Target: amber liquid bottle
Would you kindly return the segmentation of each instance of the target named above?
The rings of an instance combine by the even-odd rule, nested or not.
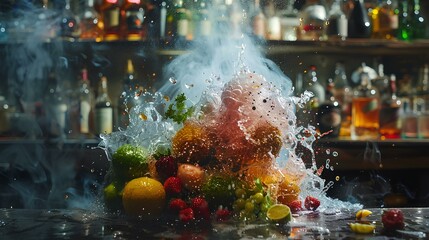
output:
[[[352,110],[352,120],[351,135],[352,139],[377,139],[379,136],[379,117],[380,107],[378,91],[371,86],[371,81],[366,73],[362,73],[361,78],[361,84],[353,91]]]
[[[133,41],[137,41],[145,39],[147,34],[147,28],[145,22],[145,14],[146,12],[144,2],[143,0],[124,0],[124,1],[121,7],[121,20],[122,18],[121,27],[122,35],[125,40]]]
[[[396,84],[396,76],[391,74],[389,81],[390,85],[389,92],[382,97],[381,102],[380,119],[379,117],[380,125],[380,135],[381,139],[400,138],[401,134],[400,117],[400,112],[402,105],[401,100],[397,97],[396,93],[397,89]]]
[[[103,26],[100,15],[98,13],[94,8],[94,0],[86,0],[84,9],[83,10],[80,15],[80,28],[81,30],[80,39],[90,40],[94,40],[98,42],[102,40],[103,36]]]
[[[112,41],[119,40],[120,38],[120,11],[119,0],[103,0],[103,2],[100,8],[104,29],[104,40],[108,41]]]

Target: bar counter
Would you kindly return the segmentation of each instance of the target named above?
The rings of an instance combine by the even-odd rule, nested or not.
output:
[[[43,209],[0,209],[0,235],[2,240],[17,239],[427,239],[429,232],[429,208],[402,208],[405,219],[405,229],[392,232],[385,232],[381,222],[381,215],[384,209],[370,209],[373,213],[367,219],[375,224],[376,228],[374,234],[358,234],[351,231],[348,224],[355,221],[355,213],[348,211],[337,212],[328,214],[324,213],[308,212],[294,217],[292,221],[287,224],[261,223],[253,224],[245,224],[231,221],[220,223],[202,223],[190,226],[184,226],[178,222],[161,220],[153,221],[130,219],[124,216],[111,215],[93,212],[87,210],[77,209],[70,210],[60,209],[47,210]]]

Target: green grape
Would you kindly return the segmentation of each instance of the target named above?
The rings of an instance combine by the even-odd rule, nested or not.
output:
[[[240,198],[236,200],[235,203],[237,206],[237,207],[239,210],[244,209],[246,202],[246,200],[242,198]]]
[[[253,213],[253,212],[255,208],[254,202],[253,204],[251,201],[246,201],[244,210],[249,213]]]
[[[255,203],[259,203],[258,204],[262,202],[263,202],[264,198],[264,195],[261,193],[257,193],[253,195],[252,198],[254,199]]]
[[[245,190],[241,188],[237,188],[235,191],[235,194],[237,198],[246,198],[246,192]]]

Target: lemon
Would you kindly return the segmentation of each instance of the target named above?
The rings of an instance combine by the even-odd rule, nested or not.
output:
[[[281,221],[285,221],[288,222],[292,219],[291,212],[290,208],[286,205],[282,204],[275,204],[268,208],[266,215],[269,220],[277,222]]]
[[[359,210],[356,214],[356,219],[358,220],[362,220],[366,218],[368,216],[372,214],[372,212],[368,210],[364,209]]]
[[[369,224],[355,223],[350,223],[350,227],[353,232],[357,233],[361,233],[365,234],[374,233],[375,227],[377,227],[373,224]]]
[[[137,216],[150,217],[154,217],[158,216],[162,212],[166,202],[166,196],[164,188],[162,184],[158,181],[154,179],[146,177],[140,177],[132,180],[125,185],[123,192],[122,199],[122,203],[125,211],[128,215]]]

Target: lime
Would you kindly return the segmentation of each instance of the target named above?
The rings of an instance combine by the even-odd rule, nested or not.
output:
[[[117,184],[111,183],[109,185],[105,187],[103,192],[104,194],[104,201],[107,208],[111,210],[117,210],[121,209],[122,206],[121,201],[121,195],[120,188],[115,185]]]
[[[235,191],[233,185],[234,187],[236,182],[233,178],[229,177],[217,176],[212,176],[202,186],[201,190],[209,204],[212,209],[217,209],[221,205],[224,207],[231,207],[234,200]]]
[[[363,233],[365,234],[374,233],[375,227],[377,227],[373,224],[354,223],[353,223],[351,223],[349,224],[352,231],[356,233]]]
[[[266,214],[268,219],[275,222],[284,221],[288,222],[292,219],[291,212],[290,208],[286,205],[282,204],[275,204],[268,208],[268,209]]]
[[[146,149],[142,147],[136,146],[129,144],[125,144],[118,148],[118,149],[112,156],[112,164],[115,175],[120,179],[125,181],[144,176],[144,175],[148,173],[148,161],[149,155]]]
[[[133,216],[154,217],[158,216],[162,211],[165,205],[166,201],[166,196],[164,188],[162,184],[158,181],[154,179],[146,177],[143,177],[134,179],[127,183],[123,191],[122,200],[123,206],[126,213]]]

